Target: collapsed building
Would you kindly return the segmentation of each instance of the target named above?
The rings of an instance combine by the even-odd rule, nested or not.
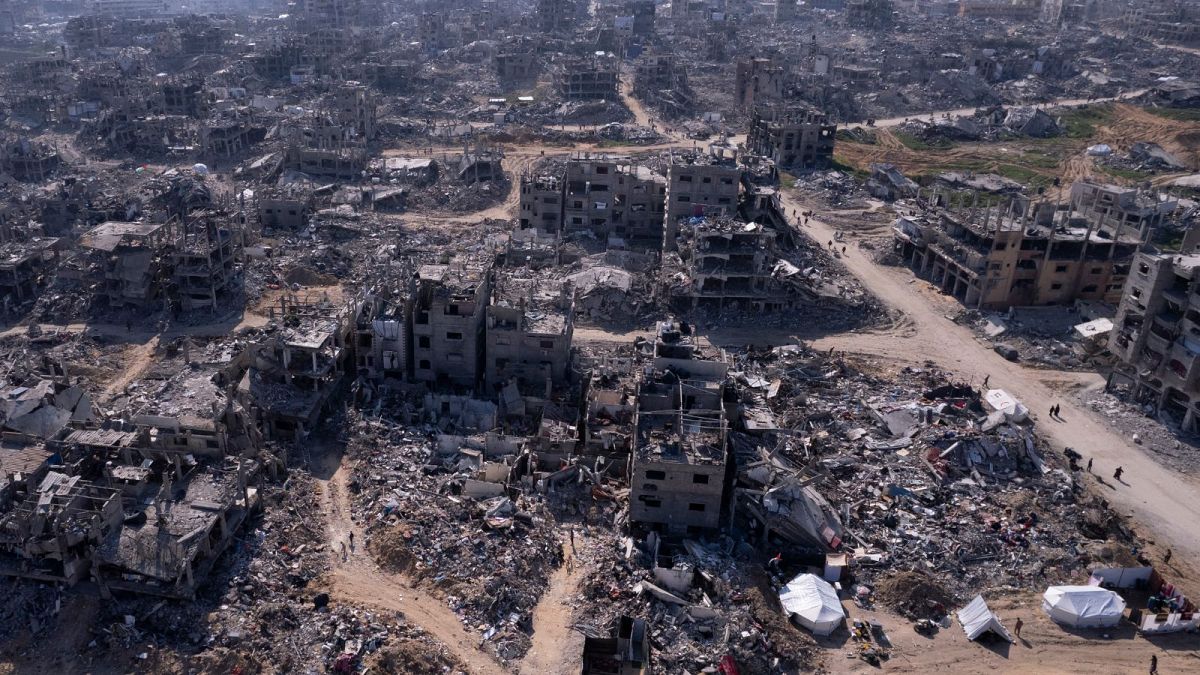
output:
[[[237,377],[236,398],[249,412],[257,426],[268,439],[301,441],[316,428],[322,413],[343,384],[349,366],[353,323],[357,308],[351,303],[339,304],[324,296],[285,295],[271,309],[269,318],[278,328],[250,348],[240,362],[241,372]]]
[[[836,125],[829,122],[825,114],[809,106],[783,105],[755,106],[746,143],[749,152],[771,159],[779,168],[803,170],[824,169],[832,162],[836,130]]]
[[[977,193],[941,193],[919,197],[916,215],[899,217],[894,226],[897,253],[920,277],[928,279],[969,307],[1000,309],[1023,305],[1068,304],[1077,300],[1097,300],[1115,305],[1119,302],[1133,256],[1176,207],[1176,201],[1157,193],[1084,181],[1072,185],[1067,203],[1016,197],[997,206],[979,206]]]
[[[639,99],[655,107],[666,117],[680,117],[690,114],[694,108],[694,95],[688,82],[686,66],[673,54],[648,54],[642,56],[635,64],[633,90]]]
[[[557,92],[562,99],[572,101],[605,100],[613,101],[617,99],[619,71],[617,60],[611,53],[598,52],[587,57],[571,57],[556,65],[554,76]]]
[[[1121,361],[1108,378],[1109,387],[1120,385],[1128,388],[1134,400],[1150,406],[1189,433],[1195,433],[1200,427],[1197,423],[1200,412],[1200,271],[1200,257],[1195,254],[1175,254],[1152,252],[1140,252],[1133,258],[1131,271],[1115,317],[1108,347]]]

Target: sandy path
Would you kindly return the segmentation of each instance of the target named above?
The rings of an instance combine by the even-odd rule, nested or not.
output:
[[[335,448],[314,446],[315,475],[320,482],[323,514],[327,522],[330,553],[333,569],[327,580],[330,595],[334,600],[399,612],[447,646],[458,659],[468,666],[471,673],[479,675],[499,674],[509,672],[488,655],[478,649],[478,639],[467,632],[458,617],[443,601],[416,587],[404,576],[391,574],[380,569],[362,546],[364,542],[362,528],[352,520],[348,485],[350,473],[348,461]],[[342,544],[347,546],[346,560],[342,556]],[[351,532],[354,536],[354,546],[350,548]]]
[[[534,629],[531,647],[518,667],[516,672],[534,675],[567,675],[580,672],[583,641],[583,636],[571,628],[574,598],[584,574],[578,566],[571,567],[564,563],[550,579],[548,590],[544,593],[533,613],[533,623]],[[576,547],[581,549],[585,544],[583,531],[576,531]],[[572,557],[568,546],[567,557]]]

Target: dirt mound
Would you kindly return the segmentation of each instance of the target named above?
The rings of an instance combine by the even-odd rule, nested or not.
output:
[[[337,278],[333,275],[321,273],[306,267],[293,267],[283,276],[287,284],[297,284],[303,286],[334,286],[339,283]]]
[[[373,668],[386,673],[410,673],[418,675],[440,675],[450,672],[466,672],[466,666],[446,651],[444,647],[416,640],[408,639],[390,644],[379,651]]]
[[[376,563],[381,568],[392,573],[400,574],[408,572],[413,564],[414,558],[410,550],[408,541],[410,534],[406,526],[402,524],[390,527],[374,532],[368,544],[368,549]]]
[[[890,575],[879,582],[874,589],[876,601],[906,617],[914,619],[935,617],[945,613],[958,604],[957,598],[932,577],[926,573],[918,571],[903,571]]]

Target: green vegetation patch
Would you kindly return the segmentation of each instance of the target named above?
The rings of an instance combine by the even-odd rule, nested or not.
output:
[[[1144,109],[1148,112],[1157,116],[1178,121],[1191,122],[1200,122],[1200,109],[1194,108],[1159,108],[1151,107]]]
[[[1061,115],[1061,124],[1065,128],[1067,136],[1071,138],[1090,138],[1096,133],[1096,127],[1107,123],[1112,119],[1114,112],[1112,104],[1098,104],[1069,109]]]

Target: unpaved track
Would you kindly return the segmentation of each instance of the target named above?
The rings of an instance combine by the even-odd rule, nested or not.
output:
[[[457,615],[446,606],[445,602],[413,586],[407,578],[380,570],[363,547],[364,539],[361,527],[352,520],[349,487],[350,466],[340,451],[325,444],[313,444],[314,474],[320,481],[323,513],[327,523],[329,553],[333,567],[326,581],[331,598],[337,601],[402,613],[406,619],[419,626],[441,642],[476,675],[498,675],[509,672],[488,655],[477,648],[478,639],[467,633]],[[342,544],[347,545],[347,559],[342,558]],[[354,548],[350,549],[350,533],[354,533]]]
[[[564,563],[550,579],[548,590],[543,594],[533,613],[534,630],[530,649],[518,666],[517,672],[530,675],[568,675],[581,672],[583,636],[571,628],[574,608],[573,602],[584,574],[578,566],[573,567]],[[581,549],[586,543],[583,533],[577,532],[575,538],[577,547]],[[568,546],[566,551],[568,558],[574,558]]]

